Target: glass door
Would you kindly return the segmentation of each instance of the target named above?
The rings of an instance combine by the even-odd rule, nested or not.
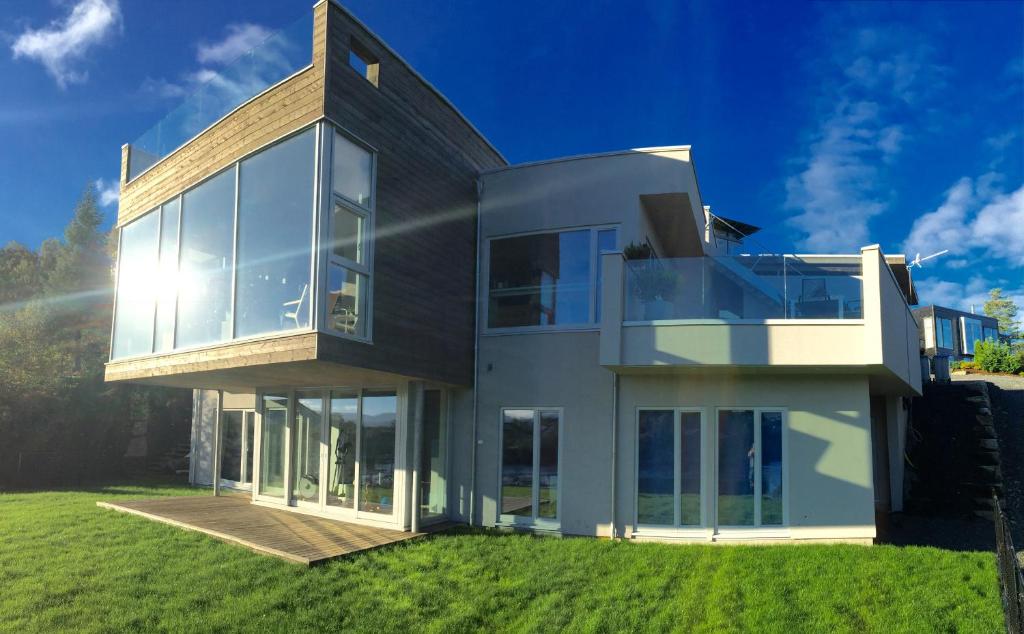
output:
[[[291,492],[292,500],[299,504],[319,505],[321,473],[321,447],[323,400],[322,391],[298,391],[295,396],[294,431],[292,444],[291,467]]]
[[[224,410],[221,425],[220,460],[220,474],[221,486],[238,489],[250,489],[252,480],[254,435],[254,412],[250,410]]]
[[[419,503],[420,518],[425,520],[443,517],[447,511],[447,481],[446,477],[447,457],[447,423],[443,408],[444,402],[442,390],[428,389],[424,393],[424,402],[422,435],[420,450]]]
[[[500,484],[500,500],[499,505],[501,521],[534,525],[557,524],[559,516],[559,497],[560,427],[561,409],[507,409],[502,412]]]

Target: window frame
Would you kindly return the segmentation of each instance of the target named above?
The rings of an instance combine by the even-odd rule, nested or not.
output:
[[[977,324],[978,332],[979,336],[975,338],[975,342],[979,342],[984,341],[984,327],[980,318],[961,315],[959,320],[961,333],[962,354],[968,356],[974,356],[974,345],[968,345],[968,323]]]
[[[952,319],[936,316],[935,325],[936,349],[954,350],[955,338]],[[947,341],[943,329],[942,322],[949,323],[949,329],[950,341]]]
[[[639,535],[655,535],[663,533],[670,533],[677,536],[683,535],[702,537],[709,535],[708,508],[710,480],[707,476],[707,470],[710,464],[707,408],[695,406],[637,406],[634,412],[634,436],[633,511],[632,520],[635,533]],[[646,411],[673,411],[673,453],[674,487],[673,495],[674,517],[672,524],[658,524],[640,523],[639,518],[639,477],[640,465],[639,454],[640,414]],[[699,472],[700,480],[700,523],[696,525],[690,524],[681,524],[681,466],[678,453],[680,444],[683,413],[697,413],[700,418],[700,455],[701,463]]]
[[[714,488],[710,510],[715,534],[727,538],[731,536],[741,538],[746,534],[754,533],[763,536],[767,533],[788,533],[790,526],[790,514],[789,510],[790,496],[789,461],[789,409],[784,407],[728,405],[715,407],[714,430],[714,462],[713,466]],[[720,425],[720,414],[724,411],[752,411],[754,415],[754,440],[755,454],[754,477],[754,525],[730,525],[720,524],[718,520],[720,448],[718,440]],[[783,483],[782,524],[762,525],[762,516],[761,501],[763,494],[762,471],[762,446],[761,417],[762,413],[780,413],[782,421],[781,438],[782,449],[781,454],[782,461],[781,478]]]
[[[497,335],[539,332],[562,331],[591,331],[600,329],[600,323],[595,320],[598,310],[597,306],[601,299],[596,296],[597,284],[597,268],[602,262],[598,250],[598,232],[610,229],[615,230],[616,249],[621,248],[621,223],[603,223],[605,224],[585,225],[496,235],[486,238],[482,251],[481,272],[481,321],[480,332],[484,335]],[[583,323],[497,327],[489,326],[491,290],[491,245],[493,241],[539,235],[558,234],[577,231],[589,231],[589,260],[588,283],[590,290],[588,294],[588,321]]]
[[[378,151],[371,145],[333,121],[327,120],[320,124],[323,130],[329,130],[330,134],[322,134],[321,160],[321,211],[320,234],[321,254],[318,260],[323,264],[317,277],[321,290],[317,293],[320,304],[317,308],[316,328],[320,331],[351,340],[373,344],[373,281],[378,162]],[[334,265],[363,277],[365,281],[360,317],[364,320],[365,329],[362,335],[348,333],[330,327],[327,315],[329,273]],[[334,190],[333,179],[333,165],[335,134],[339,134],[357,146],[367,151],[371,158],[371,175],[369,205],[363,205]],[[336,255],[333,248],[335,224],[334,211],[336,204],[361,219],[360,248],[365,261],[361,263]],[[330,135],[330,141],[325,140]]]
[[[541,530],[559,531],[561,526],[562,510],[562,493],[564,454],[564,428],[565,424],[564,407],[534,406],[504,406],[499,408],[498,425],[498,453],[497,468],[496,521],[497,525],[525,527]],[[531,487],[531,504],[533,509],[530,517],[502,514],[504,422],[505,412],[513,410],[529,410],[533,412],[533,432],[532,436],[533,454],[533,463]],[[558,474],[556,490],[556,514],[554,518],[545,518],[538,515],[540,483],[539,473],[540,467],[540,428],[541,412],[556,412],[558,416]]]

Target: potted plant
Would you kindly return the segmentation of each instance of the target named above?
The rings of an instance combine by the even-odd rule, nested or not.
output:
[[[677,281],[676,275],[671,271],[667,270],[654,259],[651,248],[646,244],[631,243],[624,248],[623,253],[627,260],[640,262],[631,267],[634,288],[643,306],[643,319],[648,321],[670,318],[673,307],[669,299],[675,289]]]

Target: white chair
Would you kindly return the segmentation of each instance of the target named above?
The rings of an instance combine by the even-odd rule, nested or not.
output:
[[[302,327],[299,321],[299,314],[305,301],[309,288],[308,284],[304,284],[300,297],[296,300],[285,302],[283,303],[282,307],[287,309],[283,311],[282,320],[290,319],[294,321],[296,329]],[[295,307],[291,310],[287,310],[289,307]]]

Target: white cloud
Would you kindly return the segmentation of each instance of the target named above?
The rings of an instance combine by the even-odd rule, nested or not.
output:
[[[23,57],[39,61],[62,89],[69,84],[84,82],[87,78],[87,72],[75,69],[76,64],[82,60],[90,49],[106,40],[117,31],[121,24],[121,16],[117,0],[80,0],[64,20],[55,20],[46,27],[34,30],[29,28],[17,38],[11,48],[15,59]]]
[[[886,166],[896,161],[906,143],[913,135],[906,122],[915,120],[906,112],[918,109],[945,85],[946,69],[931,62],[933,51],[918,34],[904,30],[871,28],[850,29],[846,23],[851,17],[840,11],[825,21],[826,32],[845,34],[831,39],[832,52],[824,66],[819,66],[812,81],[821,86],[816,123],[808,129],[806,147],[793,162],[794,172],[787,178],[785,208],[792,212],[787,222],[798,234],[796,243],[803,250],[825,252],[852,251],[870,242],[870,220],[887,210],[891,193],[883,186]]]
[[[980,275],[974,275],[964,284],[931,277],[915,281],[915,285],[921,305],[929,305],[933,304],[968,311],[973,307],[976,313],[983,313],[983,305],[989,298],[989,290],[998,287],[1003,288],[1003,296],[1011,299],[1020,307],[1024,307],[1024,286],[1011,287],[1006,284],[1007,280],[993,280]]]
[[[119,185],[117,181],[106,181],[101,178],[94,182],[97,193],[97,199],[101,207],[107,207],[118,202],[119,198]]]
[[[225,64],[234,60],[266,39],[272,32],[264,27],[250,23],[228,24],[226,36],[219,41],[211,43],[200,43],[197,47],[197,60],[202,64]]]
[[[936,210],[923,214],[915,220],[903,245],[904,251],[911,257],[918,253],[925,255],[947,248],[951,254],[976,258],[1001,258],[1016,267],[1024,267],[1024,185],[1008,194],[995,187],[1001,176],[990,173],[976,179],[962,178],[947,192],[945,200]],[[950,263],[951,268],[959,268]]]

